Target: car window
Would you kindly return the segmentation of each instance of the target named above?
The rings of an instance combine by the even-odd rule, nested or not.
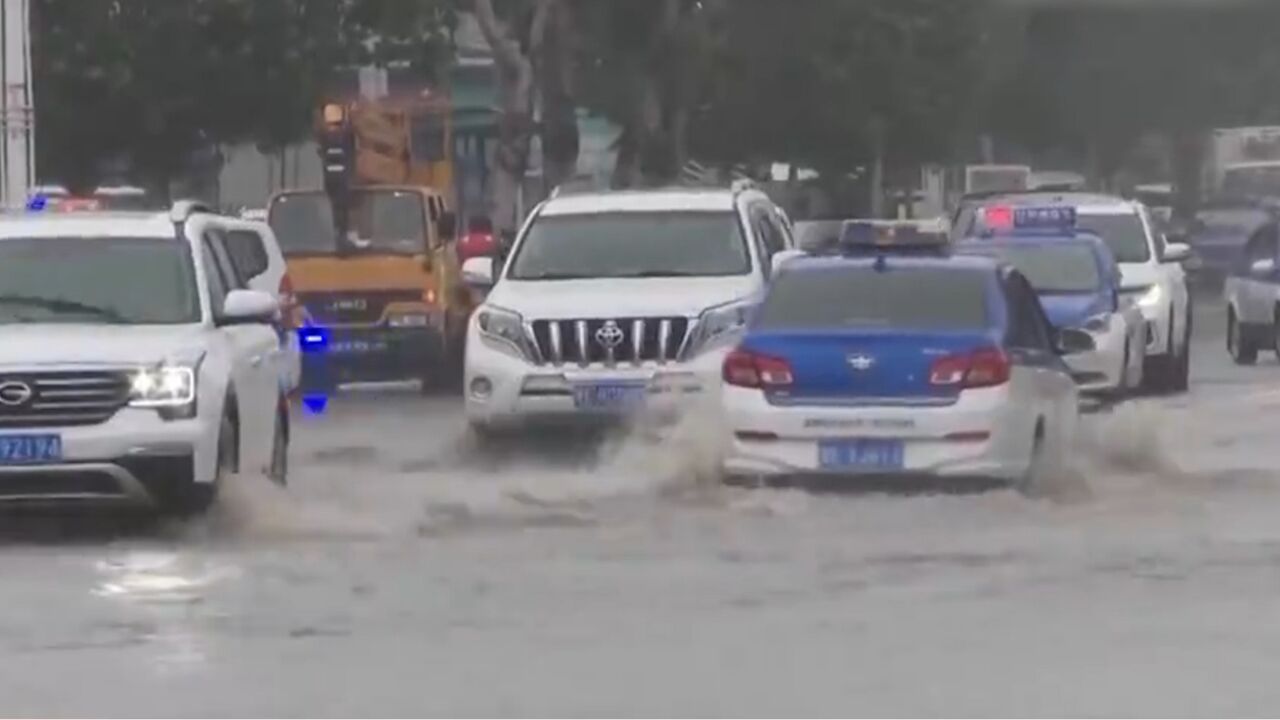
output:
[[[756,246],[761,265],[767,275],[772,270],[772,255],[785,248],[781,229],[772,216],[768,208],[763,205],[755,205],[750,212],[751,222],[756,240]]]
[[[1146,228],[1137,212],[1119,214],[1103,214],[1079,213],[1077,220],[1078,227],[1101,237],[1108,246],[1118,262],[1123,263],[1131,262],[1135,263],[1146,262],[1152,258]]]
[[[247,230],[229,230],[225,236],[225,244],[228,255],[239,277],[247,281],[257,277],[264,273],[268,269],[269,261],[262,238],[259,233]]]
[[[213,230],[206,233],[206,239],[212,250],[216,262],[221,272],[227,290],[247,288],[247,278],[241,273],[232,259],[228,249],[227,236],[220,231]]]
[[[1246,272],[1256,261],[1264,259],[1274,259],[1277,254],[1277,234],[1274,227],[1268,226],[1259,229],[1252,235],[1244,249],[1239,256],[1239,269]]]
[[[1004,282],[1005,293],[1009,308],[1009,327],[1007,331],[1007,342],[1011,347],[1036,350],[1049,350],[1049,339],[1043,315],[1039,307],[1039,302],[1028,281],[1017,271],[1009,271]]]
[[[780,274],[761,310],[756,324],[761,328],[832,327],[871,327],[960,330],[988,327],[987,290],[990,276],[980,271],[933,268],[902,268],[883,273],[867,265],[821,271]]]
[[[217,258],[210,238],[206,235],[201,242],[201,250],[202,262],[205,272],[212,314],[221,314],[228,290],[228,282]]]

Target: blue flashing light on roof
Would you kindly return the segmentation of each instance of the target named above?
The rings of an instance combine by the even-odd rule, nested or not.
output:
[[[26,208],[27,212],[41,212],[45,210],[48,203],[48,199],[46,195],[42,194],[35,194],[27,201]]]

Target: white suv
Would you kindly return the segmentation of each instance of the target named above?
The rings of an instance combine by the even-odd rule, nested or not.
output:
[[[464,263],[463,276],[471,286],[492,289],[469,321],[465,367],[465,399],[468,422],[481,434],[528,424],[566,420],[594,422],[650,410],[665,415],[679,409],[681,400],[719,386],[720,363],[744,325],[748,310],[760,300],[776,256],[794,247],[790,231],[778,208],[762,192],[742,183],[732,189],[669,189],[554,196],[534,209],[503,259],[475,258]]]
[[[226,472],[260,469],[283,484],[287,470],[289,333],[281,327],[279,298],[271,292],[252,289],[229,233],[245,224],[190,203],[180,203],[169,213],[16,214],[0,217],[0,502],[92,502],[142,504],[165,512],[194,513],[209,507]]]
[[[961,204],[952,222],[952,238],[969,237],[980,227],[983,208],[997,205],[1067,205],[1076,208],[1078,226],[1099,235],[1108,245],[1120,268],[1122,279],[1121,298],[1137,304],[1146,322],[1146,365],[1143,376],[1146,384],[1160,391],[1184,391],[1188,387],[1192,324],[1191,296],[1183,263],[1193,257],[1189,245],[1169,242],[1157,227],[1143,203],[1112,196],[1087,193],[1034,192],[995,194]]]

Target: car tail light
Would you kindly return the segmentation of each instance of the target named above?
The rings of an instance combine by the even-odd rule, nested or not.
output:
[[[730,385],[747,388],[773,388],[790,386],[794,380],[790,365],[786,360],[739,349],[732,352],[726,357],[722,369],[723,380]]]
[[[997,348],[987,347],[964,354],[947,355],[934,361],[930,371],[930,381],[933,385],[945,387],[976,388],[998,386],[1008,381],[1010,374],[1010,364],[1004,352]]]
[[[282,276],[279,286],[278,293],[283,323],[287,329],[297,329],[301,324],[300,311],[301,309],[290,277],[287,272]]]

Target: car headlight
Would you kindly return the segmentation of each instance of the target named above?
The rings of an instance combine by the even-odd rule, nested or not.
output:
[[[133,407],[156,408],[172,408],[192,405],[196,397],[196,386],[195,371],[193,367],[161,365],[137,370],[131,376],[130,398],[128,403]]]
[[[1088,318],[1082,323],[1082,327],[1086,330],[1096,332],[1100,332],[1104,331],[1109,327],[1111,314],[1105,313],[1101,313]]]
[[[507,350],[522,359],[528,359],[532,357],[527,337],[524,330],[524,322],[522,316],[516,312],[485,304],[477,311],[477,322],[482,338],[491,342],[497,347]]]
[[[1163,288],[1159,285],[1152,285],[1141,295],[1137,301],[1140,306],[1149,308],[1157,305],[1161,303],[1163,299]]]
[[[714,345],[725,342],[734,337],[745,328],[755,301],[747,299],[735,301],[710,308],[701,313],[698,319],[694,337],[691,338],[688,347],[688,354],[694,354]]]

